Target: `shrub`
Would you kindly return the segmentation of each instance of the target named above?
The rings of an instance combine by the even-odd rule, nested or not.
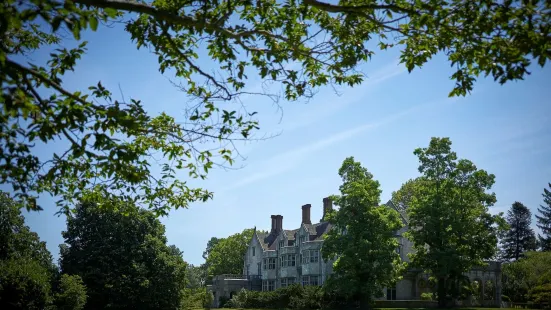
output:
[[[349,304],[347,300],[341,297],[334,292],[326,293],[320,286],[309,286],[303,287],[297,283],[284,288],[280,288],[274,291],[266,292],[250,291],[243,289],[232,297],[232,299],[224,303],[224,307],[238,308],[275,309],[280,309],[284,308],[305,310],[312,309],[319,309],[323,306],[336,309],[340,309]]]
[[[421,296],[421,300],[429,301],[433,300],[433,294],[431,293],[422,293]]]

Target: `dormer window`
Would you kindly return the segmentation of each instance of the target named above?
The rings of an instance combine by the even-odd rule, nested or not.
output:
[[[300,236],[299,239],[299,243],[301,243],[305,242],[305,236]]]
[[[283,240],[282,239],[279,243],[279,247],[282,248],[285,246],[285,241]]]

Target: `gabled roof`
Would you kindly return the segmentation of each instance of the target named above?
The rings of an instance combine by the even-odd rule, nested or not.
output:
[[[405,211],[398,208],[396,206],[390,199],[385,205],[395,210],[399,213],[403,223],[405,224],[403,225],[407,225],[409,224],[409,220],[408,219],[407,214]]]

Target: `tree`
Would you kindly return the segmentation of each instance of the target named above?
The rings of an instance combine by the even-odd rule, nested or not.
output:
[[[544,192],[542,195],[544,198],[544,205],[540,205],[540,209],[538,207],[539,215],[536,214],[537,223],[537,227],[541,229],[543,235],[539,235],[539,243],[542,251],[551,251],[551,191],[545,188],[544,187]],[[549,183],[549,187],[551,190],[551,183]]]
[[[403,225],[397,212],[383,205],[379,205],[381,192],[378,181],[374,180],[371,173],[352,157],[345,159],[339,171],[343,183],[340,187],[341,195],[330,198],[340,209],[331,213],[328,219],[333,226],[325,239],[322,249],[322,255],[325,260],[337,259],[333,265],[334,274],[328,281],[329,287],[349,298],[360,301],[360,308],[364,309],[368,307],[373,298],[381,296],[384,288],[393,286],[404,266],[397,251],[398,243],[395,237],[397,232]]]
[[[221,239],[214,237],[213,237],[207,242],[207,246],[205,250],[202,255],[202,257],[206,260],[207,260],[210,253],[214,247],[218,244]]]
[[[421,178],[417,178],[415,179],[411,179],[404,183],[398,191],[393,191],[391,200],[396,207],[401,210],[406,210],[411,204],[412,200],[415,196],[417,189],[421,184],[424,180]]]
[[[79,310],[83,309],[86,303],[87,296],[86,293],[86,288],[83,283],[82,279],[77,275],[72,276],[65,274],[63,274],[60,279],[59,290],[55,295],[55,303],[57,310]]]
[[[114,197],[155,210],[157,214],[166,214],[170,208],[186,207],[191,202],[209,199],[213,194],[202,188],[191,188],[176,172],[188,172],[191,178],[204,178],[209,169],[217,165],[231,164],[236,157],[232,141],[250,139],[259,125],[256,116],[239,105],[227,107],[219,102],[238,101],[242,95],[255,94],[249,87],[248,80],[256,76],[273,84],[270,90],[256,94],[291,100],[311,97],[319,87],[326,85],[357,85],[363,81],[363,75],[357,71],[359,65],[373,55],[376,48],[367,48],[367,42],[378,41],[380,51],[396,46],[401,52],[400,60],[410,71],[421,66],[437,54],[444,54],[456,70],[451,77],[456,83],[449,96],[464,95],[471,90],[478,75],[489,75],[501,83],[525,78],[533,60],[543,67],[551,56],[549,34],[551,14],[549,1],[462,1],[440,2],[389,0],[382,2],[359,0],[333,4],[317,0],[291,1],[244,0],[200,1],[43,0],[22,1],[6,0],[0,7],[0,82],[2,87],[0,125],[4,134],[0,136],[3,151],[0,155],[1,183],[11,185],[18,200],[30,209],[41,209],[36,204],[36,195],[45,192],[61,197],[57,204],[65,211],[82,200],[90,200],[107,205]],[[99,22],[122,22],[137,48],[147,48],[157,54],[160,71],[174,73],[175,83],[190,99],[185,108],[187,121],[178,124],[172,116],[164,114],[154,117],[144,109],[138,99],[118,100],[100,83],[87,89],[72,90],[64,82],[66,72],[78,70],[78,61],[86,51],[86,43],[79,37],[85,29],[97,30]],[[33,151],[36,144],[48,144],[60,140],[66,142],[67,150],[45,157]],[[46,64],[37,63],[28,56],[45,47],[53,50]],[[160,175],[151,169],[153,152],[166,155]],[[67,49],[63,37],[71,32],[78,46]],[[209,141],[223,144],[216,152],[212,152]],[[201,64],[208,64],[220,69],[214,72]]]
[[[431,273],[437,280],[437,294],[439,306],[443,308],[450,297],[454,299],[459,296],[463,274],[475,266],[481,266],[497,252],[497,236],[503,221],[500,215],[492,216],[487,209],[496,202],[495,194],[487,192],[494,183],[494,175],[479,169],[470,160],[458,159],[456,153],[451,151],[451,141],[447,138],[432,138],[427,148],[419,148],[414,151],[420,162],[419,171],[426,182],[419,189],[417,198],[413,199],[408,211],[410,229],[405,235],[414,243],[413,252],[410,257],[412,265]]]
[[[506,260],[518,260],[526,251],[536,251],[536,239],[535,234],[531,227],[531,213],[529,209],[520,202],[515,202],[509,211],[508,211],[506,220],[509,226],[508,230],[504,232],[503,236],[500,242],[502,246],[501,253],[501,257]]]
[[[16,202],[6,193],[0,191],[0,309],[42,309],[51,302],[50,295],[52,280],[56,273],[56,267],[53,265],[51,255],[47,249],[45,242],[40,241],[39,237],[26,226],[24,219]]]
[[[62,233],[66,243],[61,245],[60,267],[64,273],[80,276],[86,288],[88,298],[84,309],[101,309],[105,308],[122,309],[174,309],[180,306],[183,294],[186,264],[183,260],[181,251],[174,246],[167,246],[164,227],[152,212],[137,208],[117,201],[115,206],[99,208],[91,202],[84,202],[76,207],[75,212],[67,217],[67,230]]]
[[[205,271],[203,267],[201,266],[195,266],[192,264],[188,264],[186,268],[186,287],[192,289],[196,289],[201,287],[204,285],[205,277]]]
[[[503,283],[503,292],[509,296],[513,302],[523,302],[530,301],[538,303],[549,302],[551,295],[551,252],[526,252],[524,257],[516,261],[510,263],[504,264],[502,281]]]
[[[244,256],[248,246],[253,236],[254,229],[245,229],[243,232],[232,235],[226,238],[219,239],[216,245],[211,250],[206,261],[206,265],[208,269],[208,276],[214,276],[224,274],[242,274],[244,266]]]

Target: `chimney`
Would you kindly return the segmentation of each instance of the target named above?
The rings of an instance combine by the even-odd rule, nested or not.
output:
[[[280,233],[283,229],[282,228],[282,224],[283,216],[281,215],[276,215],[276,232]]]
[[[310,216],[310,212],[311,204],[307,204],[302,206],[302,223],[307,224],[311,224]]]
[[[331,201],[329,197],[325,197],[327,198],[323,198],[323,216],[321,220],[322,222],[325,221],[326,221],[326,217],[328,213],[330,213],[333,209],[332,201]]]
[[[271,221],[272,219],[271,228],[271,232],[274,232],[276,229],[276,219],[277,215],[271,215]]]

